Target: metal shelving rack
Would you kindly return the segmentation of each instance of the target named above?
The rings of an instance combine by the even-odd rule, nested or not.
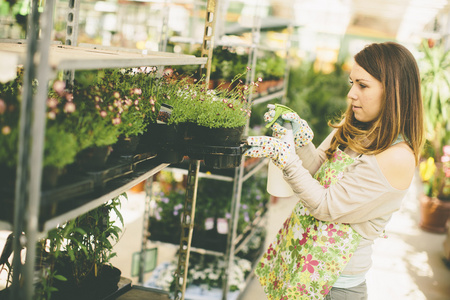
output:
[[[55,45],[50,41],[55,0],[45,1],[44,11],[39,20],[38,1],[32,0],[28,22],[27,39],[25,43],[0,43],[0,53],[15,57],[18,63],[25,66],[24,84],[20,123],[18,162],[14,203],[14,222],[0,221],[0,228],[26,234],[14,239],[13,246],[14,255],[13,262],[13,281],[10,300],[31,300],[34,293],[34,262],[36,251],[35,246],[37,241],[45,232],[66,221],[91,210],[165,168],[168,164],[156,164],[142,171],[111,182],[101,195],[93,195],[83,203],[60,212],[56,216],[43,220],[39,219],[41,188],[41,177],[45,124],[45,112],[47,92],[47,83],[54,71],[62,70],[112,68],[193,64],[210,66],[211,50],[208,48],[212,43],[205,43],[205,50],[200,58],[188,55],[178,55],[173,53],[128,51],[124,49],[103,48],[86,46],[76,47],[77,16],[79,4],[78,0],[69,0],[67,41],[68,45]],[[185,256],[180,261],[180,267],[177,273],[181,285],[177,290],[176,299],[184,299],[184,291],[195,210],[195,202],[199,161],[195,160],[190,162],[188,187],[186,196],[185,216],[182,227],[190,229],[180,238],[180,248]],[[35,78],[41,83],[38,88],[37,93],[33,95],[31,85]],[[209,27],[214,23],[215,13],[210,13],[205,27]],[[25,264],[21,262],[20,252],[23,247],[27,249]],[[214,31],[205,31],[205,42],[213,37]],[[217,0],[208,0],[208,8],[214,8]]]
[[[199,173],[198,177],[203,177],[223,181],[233,182],[233,189],[231,203],[231,222],[227,240],[227,245],[225,256],[226,264],[228,271],[223,279],[222,296],[222,300],[227,300],[229,288],[228,283],[228,275],[232,270],[235,253],[237,253],[254,234],[254,229],[262,223],[263,217],[262,215],[252,224],[248,235],[237,235],[237,223],[239,215],[242,187],[243,183],[264,167],[267,166],[268,160],[263,158],[257,165],[252,168],[249,172],[245,172],[243,163],[236,167],[232,176],[227,176],[212,174],[205,174]],[[217,36],[216,46],[232,46],[249,48],[250,52],[248,65],[251,66],[251,72],[247,73],[246,83],[255,82],[255,73],[258,51],[274,51],[281,50],[286,51],[286,62],[289,57],[290,40],[288,38],[285,49],[277,49],[260,44],[260,36],[262,20],[257,11],[255,14],[251,31],[252,40],[251,43],[242,43],[236,44],[223,41]],[[282,89],[254,99],[250,95],[250,100],[253,105],[263,104],[273,100],[279,99],[281,103],[286,103],[286,97],[289,69],[288,63],[286,63],[284,82]],[[193,38],[173,37],[168,40],[172,42],[195,44],[199,44],[202,42]],[[199,253],[220,256],[224,256],[223,252],[212,251],[203,249],[191,248],[191,250]],[[292,31],[292,25],[286,24],[290,35]],[[248,134],[249,124],[246,125],[244,135]],[[169,166],[168,171],[175,170]],[[246,284],[250,280],[251,276],[248,277]],[[183,169],[176,169],[179,172]],[[167,36],[167,34],[162,34],[162,36]]]

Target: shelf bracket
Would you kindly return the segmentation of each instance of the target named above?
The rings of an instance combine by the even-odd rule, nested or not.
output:
[[[198,181],[198,176],[200,161],[198,160],[191,160],[189,164],[184,208],[181,223],[181,233],[178,257],[178,265],[175,274],[175,282],[176,286],[175,297],[176,300],[184,300],[187,280],[188,269],[190,249],[193,231],[194,223],[196,201]]]
[[[205,25],[203,41],[201,49],[201,57],[208,57],[206,68],[206,74],[205,83],[208,88],[210,78],[212,61],[212,56],[214,45],[214,41],[216,21],[216,11],[217,6],[216,4],[216,0],[209,0],[207,3],[206,13],[205,20]]]
[[[66,35],[65,44],[72,46],[77,46],[78,31],[79,13],[79,9],[81,0],[69,0],[68,2],[66,24]],[[67,84],[72,84],[74,79],[75,74],[75,70],[71,69],[72,70],[64,70],[64,79]]]

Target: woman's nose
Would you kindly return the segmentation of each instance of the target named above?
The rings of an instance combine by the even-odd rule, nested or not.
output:
[[[352,86],[349,91],[347,95],[347,97],[351,100],[356,100],[357,98],[357,96],[354,90],[354,87]]]

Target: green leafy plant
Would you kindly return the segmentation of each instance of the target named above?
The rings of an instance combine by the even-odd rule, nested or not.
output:
[[[177,124],[185,122],[192,122],[205,127],[214,128],[231,128],[243,126],[245,125],[251,113],[251,104],[248,100],[249,95],[254,92],[258,84],[253,82],[248,85],[243,84],[241,78],[243,74],[238,74],[231,82],[232,88],[226,89],[219,87],[212,90],[206,89],[204,79],[196,80],[189,77],[180,78],[165,76],[160,83],[158,102],[167,104],[172,106],[173,110],[170,118],[168,124]]]
[[[52,293],[59,290],[54,286],[59,281],[75,280],[77,287],[90,276],[97,277],[100,273],[103,267],[108,266],[111,259],[117,254],[113,251],[113,243],[118,241],[122,228],[115,225],[117,220],[112,220],[111,213],[114,212],[123,227],[123,218],[119,210],[122,197],[127,198],[125,193],[112,199],[106,203],[91,211],[65,223],[48,232],[47,237],[38,243],[38,252],[40,255],[39,265],[41,268],[41,280],[37,288],[37,299],[49,299]],[[66,268],[70,269],[70,273],[67,273]]]
[[[314,132],[315,137],[313,141],[317,146],[331,131],[326,121],[340,116],[347,106],[346,97],[349,89],[348,82],[348,75],[343,69],[341,65],[336,65],[334,71],[328,74],[315,70],[312,63],[305,62],[296,67],[292,67],[290,72],[288,89],[287,94],[287,105],[297,112],[301,118],[305,119]]]
[[[426,143],[423,156],[426,160],[421,163],[421,175],[425,190],[425,194],[431,197],[436,197],[442,200],[450,200],[449,181],[449,164],[448,160],[450,156],[450,132],[449,128],[450,106],[450,51],[445,50],[443,43],[439,45],[423,41],[421,48],[424,56],[419,61],[423,102],[424,107],[425,121]]]
[[[433,153],[429,153],[439,159],[438,155],[443,146],[449,144],[450,138],[449,124],[450,110],[450,51],[444,49],[444,44],[431,46],[430,48],[428,42],[424,41],[421,48],[423,52],[424,56],[419,62],[421,78],[422,94],[424,107],[425,117],[426,139]]]
[[[47,100],[47,109],[46,128],[44,144],[44,149],[43,166],[52,166],[61,168],[73,162],[77,151],[75,134],[71,130],[71,116],[75,108],[72,102],[72,98],[71,94],[65,94],[58,99],[51,96],[56,93],[52,89]],[[0,83],[0,142],[2,146],[0,149],[0,163],[12,168],[16,167],[18,149],[19,127],[21,101],[21,94],[23,75],[23,71],[19,67],[16,79],[6,83]]]

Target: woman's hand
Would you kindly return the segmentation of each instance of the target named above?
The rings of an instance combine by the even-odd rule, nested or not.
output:
[[[263,136],[251,136],[247,138],[247,142],[250,148],[245,151],[244,155],[252,157],[267,157],[271,158],[276,166],[282,169],[286,166],[290,158],[292,152],[291,149],[294,145],[282,141],[278,139],[273,137]]]
[[[313,132],[309,126],[306,121],[300,118],[297,113],[293,112],[281,114],[281,119],[276,120],[272,126],[273,136],[277,138],[281,138],[286,132],[286,129],[282,126],[285,121],[289,121],[292,125],[295,144],[296,149],[304,146],[311,142],[314,136]],[[266,124],[272,122],[275,115],[275,110],[269,108],[269,111],[264,114],[264,119]]]

